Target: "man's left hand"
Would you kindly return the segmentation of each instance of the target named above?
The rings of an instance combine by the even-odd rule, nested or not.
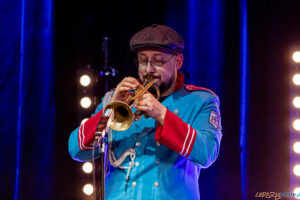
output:
[[[138,103],[135,107],[137,109],[145,112],[151,117],[156,120],[162,125],[163,125],[165,116],[166,114],[167,108],[162,105],[151,93],[148,92],[142,96]]]

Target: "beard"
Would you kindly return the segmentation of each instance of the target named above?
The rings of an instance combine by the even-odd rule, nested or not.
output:
[[[175,80],[175,74],[173,73],[171,77],[166,81],[165,82],[161,82],[161,84],[159,86],[160,94],[162,94],[170,89],[172,85]],[[155,78],[159,78],[161,77],[153,76]]]
[[[172,75],[167,81],[163,82],[161,81],[160,85],[158,86],[160,93],[161,94],[165,93],[167,91],[171,88],[172,85],[175,80],[175,73],[172,74]],[[152,94],[154,94],[152,95],[156,94],[156,91],[154,87],[150,87],[148,91]],[[160,77],[161,76],[150,75],[154,78],[157,78],[161,80]],[[145,75],[144,76],[145,78]]]
[[[173,75],[168,81],[164,82],[162,82],[159,86],[160,93],[162,94],[170,89],[173,83],[175,78],[174,73]]]

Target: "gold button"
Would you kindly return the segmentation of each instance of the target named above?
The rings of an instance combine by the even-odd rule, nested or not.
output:
[[[135,187],[136,186],[136,182],[132,182],[132,187]]]
[[[158,142],[156,142],[157,146],[160,146],[160,143]]]
[[[156,182],[153,184],[157,187],[160,185],[158,184],[160,183]]]
[[[179,111],[176,109],[172,112],[175,112],[173,113],[177,115]]]
[[[136,142],[136,146],[138,147],[142,144],[140,142]]]
[[[135,162],[135,166],[139,166],[139,162]]]

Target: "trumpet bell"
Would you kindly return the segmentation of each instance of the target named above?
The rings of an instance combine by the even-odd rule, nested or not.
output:
[[[120,101],[115,101],[110,103],[104,108],[107,109],[112,109],[114,113],[114,116],[111,122],[109,127],[117,131],[122,131],[126,130],[132,125],[133,121],[133,113],[129,105],[124,102]]]

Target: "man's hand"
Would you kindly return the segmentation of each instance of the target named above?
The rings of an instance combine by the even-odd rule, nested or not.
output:
[[[112,98],[112,101],[116,101],[125,100],[122,97],[125,95],[123,94],[129,91],[129,90],[133,90],[137,88],[140,84],[137,79],[136,79],[132,77],[125,77],[117,86],[115,90],[114,94]]]
[[[137,105],[134,107],[137,109],[145,112],[151,117],[158,121],[161,125],[163,125],[166,112],[167,109],[151,94],[148,92],[142,96],[138,101]],[[137,88],[139,86],[141,86],[137,79],[136,79],[132,77],[126,77],[117,85],[116,89],[112,98],[112,101],[120,101],[124,100],[123,98],[127,95],[123,94],[129,91],[129,90],[133,90]]]
[[[135,107],[137,109],[146,112],[148,115],[156,120],[163,126],[164,121],[167,109],[167,108],[162,105],[153,95],[148,92],[142,96],[138,103]]]

